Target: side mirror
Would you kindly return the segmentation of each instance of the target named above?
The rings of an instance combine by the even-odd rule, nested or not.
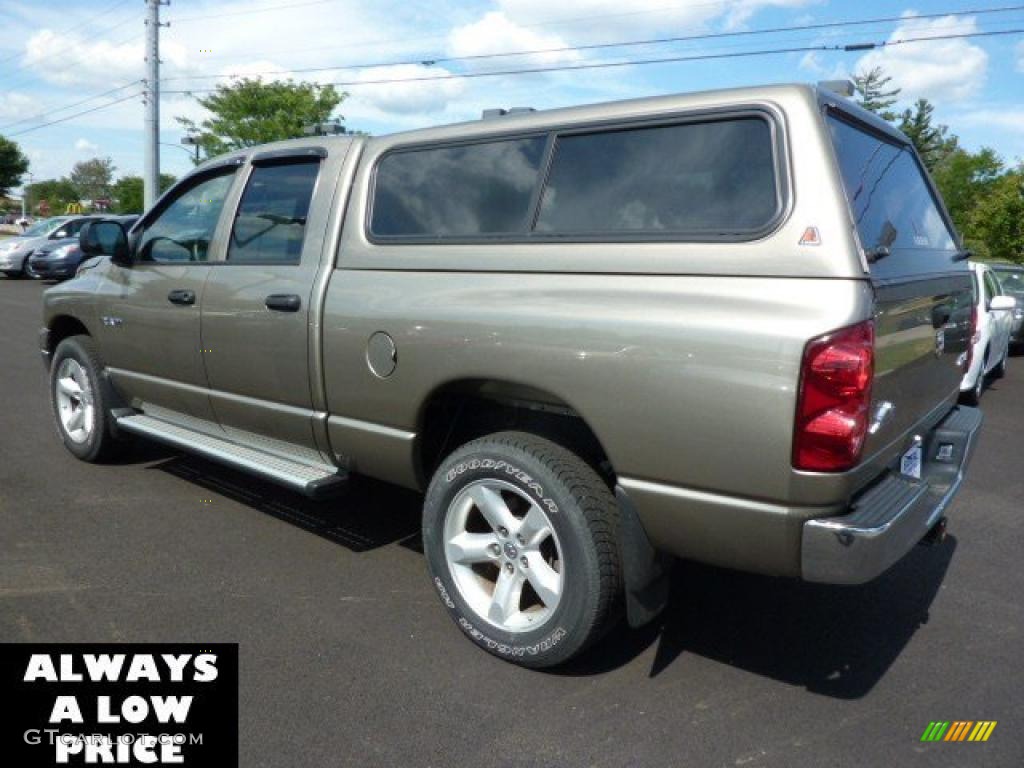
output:
[[[120,222],[114,221],[99,221],[86,223],[82,228],[79,238],[81,251],[87,256],[98,256],[105,255],[110,257],[113,263],[126,267],[131,266],[132,261],[126,232]]]
[[[68,230],[62,228],[50,236],[50,239],[63,239],[69,236]]]
[[[989,308],[994,311],[1003,310],[1014,310],[1017,304],[1016,299],[1010,296],[1005,295],[1001,295],[993,298],[990,303]]]

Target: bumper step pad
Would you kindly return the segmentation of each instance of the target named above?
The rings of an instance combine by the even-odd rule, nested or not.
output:
[[[963,480],[983,418],[980,410],[961,406],[955,409],[924,438],[921,480],[915,480],[891,471],[883,479],[855,498],[849,512],[843,516],[813,519],[804,523],[802,547],[802,576],[807,581],[842,584],[864,583],[878,576],[900,559],[940,521]]]

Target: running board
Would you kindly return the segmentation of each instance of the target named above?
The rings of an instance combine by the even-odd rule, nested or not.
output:
[[[297,462],[173,424],[151,416],[137,413],[115,419],[118,429],[158,441],[255,474],[299,491],[311,497],[325,496],[345,486],[348,478],[346,471],[328,465]]]

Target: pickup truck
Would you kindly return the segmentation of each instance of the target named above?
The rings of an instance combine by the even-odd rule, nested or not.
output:
[[[314,137],[252,147],[210,160],[177,183],[129,230],[111,220],[92,224],[80,236],[87,259],[75,279],[46,291],[41,345],[58,433],[72,455],[102,461],[133,435],[153,439],[257,474],[310,495],[329,497],[358,474],[423,491],[423,542],[431,582],[458,626],[477,646],[515,663],[539,668],[562,663],[589,647],[622,615],[638,626],[663,610],[670,559],[680,557],[747,571],[835,584],[861,584],[881,574],[922,540],[939,540],[982,422],[979,410],[956,405],[960,380],[970,364],[972,278],[950,218],[910,142],[891,126],[827,88],[797,84],[677,95],[546,111],[490,110],[478,121],[383,136]]]

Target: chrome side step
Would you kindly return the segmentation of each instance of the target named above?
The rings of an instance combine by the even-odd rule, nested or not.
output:
[[[116,418],[118,429],[158,441],[261,476],[292,488],[312,497],[324,496],[344,486],[348,478],[346,472],[330,465],[296,462],[255,449],[179,426],[149,415],[136,413]]]

